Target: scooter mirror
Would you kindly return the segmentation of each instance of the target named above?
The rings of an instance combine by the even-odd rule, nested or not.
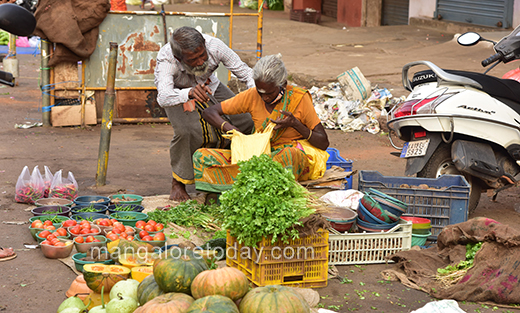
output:
[[[31,12],[20,6],[10,3],[5,3],[0,5],[0,28],[14,35],[21,36],[28,36],[32,34],[36,26],[36,20],[34,16]]]
[[[461,45],[466,46],[470,46],[474,45],[480,41],[481,40],[481,36],[477,33],[473,32],[467,32],[461,35],[457,38],[457,42]]]

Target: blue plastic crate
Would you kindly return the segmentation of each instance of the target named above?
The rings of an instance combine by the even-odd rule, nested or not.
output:
[[[326,169],[330,169],[333,166],[337,166],[342,168],[346,171],[348,172],[352,171],[352,160],[346,160],[342,158],[339,152],[336,148],[327,148],[326,150],[329,154],[329,158],[327,161],[326,165]],[[350,176],[345,178],[346,182],[344,189],[353,189],[353,179],[351,174]]]
[[[431,220],[432,230],[432,238],[436,238],[445,226],[459,223],[467,221],[470,186],[464,177],[460,175],[445,175],[435,178],[402,177],[384,176],[376,171],[360,171],[358,176],[359,180],[358,185],[360,191],[366,191],[370,188],[378,190],[388,195],[396,198],[408,204],[408,209],[406,215],[427,218]],[[422,189],[417,186],[424,184],[429,185],[430,189]]]

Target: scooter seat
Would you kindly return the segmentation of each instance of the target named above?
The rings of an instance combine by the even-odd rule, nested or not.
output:
[[[475,80],[483,86],[482,91],[483,91],[494,97],[502,98],[510,100],[520,105],[520,83],[514,80],[508,79],[503,79],[492,76],[479,73],[465,71],[451,70],[443,70],[448,73],[465,77]],[[436,82],[437,78],[435,74],[432,70],[426,70],[415,73],[411,84],[412,88],[420,84],[431,82]]]

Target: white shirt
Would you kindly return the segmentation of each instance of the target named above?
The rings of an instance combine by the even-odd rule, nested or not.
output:
[[[246,83],[248,89],[255,86],[252,76],[253,71],[248,65],[241,61],[240,57],[223,42],[220,39],[204,34],[203,35],[208,56],[208,73],[200,77],[189,74],[183,66],[173,55],[170,44],[164,45],[160,50],[157,56],[157,61],[155,69],[155,77],[154,82],[158,92],[157,99],[158,104],[162,107],[175,106],[187,102],[189,99],[188,94],[192,87],[199,83],[205,83],[208,78],[212,81],[208,86],[214,93],[220,83],[216,76],[213,74],[220,62],[229,70],[241,81]]]

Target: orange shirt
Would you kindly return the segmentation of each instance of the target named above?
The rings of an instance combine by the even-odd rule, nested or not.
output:
[[[315,111],[312,101],[311,95],[305,90],[301,88],[289,85],[283,98],[275,107],[272,113],[268,112],[262,99],[258,93],[255,87],[249,89],[236,95],[236,96],[221,103],[223,113],[229,115],[245,113],[250,113],[252,117],[256,130],[260,130],[264,128],[263,122],[268,118],[275,119],[282,114],[278,112],[283,109],[285,104],[285,110],[290,112],[307,127],[312,130],[321,122]],[[284,144],[295,140],[304,139],[300,133],[293,128],[288,128],[277,138],[275,130],[273,136],[277,140],[272,145]]]

